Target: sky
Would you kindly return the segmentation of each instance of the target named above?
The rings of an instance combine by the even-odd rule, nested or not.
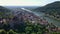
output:
[[[56,1],[60,1],[60,0],[0,0],[0,6],[43,6],[49,3],[55,2]]]

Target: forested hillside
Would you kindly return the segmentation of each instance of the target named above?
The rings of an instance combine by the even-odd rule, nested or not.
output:
[[[57,1],[46,5],[42,7],[36,8],[35,11],[42,12],[46,13],[47,14],[51,15],[55,17],[60,18],[60,1]]]
[[[12,10],[9,9],[4,7],[0,6],[0,18],[7,18],[12,16]]]

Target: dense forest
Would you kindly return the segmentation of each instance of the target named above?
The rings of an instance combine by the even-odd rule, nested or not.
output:
[[[42,7],[36,8],[35,11],[41,12],[45,12],[43,13],[51,15],[57,18],[60,18],[60,1],[57,1],[46,5]]]
[[[7,18],[12,16],[13,15],[11,10],[7,8],[0,6],[0,18]]]

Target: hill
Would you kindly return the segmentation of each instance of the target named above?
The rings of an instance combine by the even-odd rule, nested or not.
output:
[[[57,1],[46,5],[42,7],[37,8],[34,10],[41,12],[43,12],[47,14],[51,15],[55,17],[60,18],[60,1]]]
[[[0,17],[4,17],[4,18],[11,14],[11,10],[7,8],[0,6]]]

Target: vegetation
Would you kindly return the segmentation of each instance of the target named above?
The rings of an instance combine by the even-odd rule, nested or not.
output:
[[[0,19],[2,17],[3,18],[7,18],[11,16],[13,16],[11,10],[4,7],[0,6]]]
[[[60,17],[60,1],[57,1],[52,3],[45,5],[47,6],[40,7],[35,9],[35,11],[42,12],[44,12],[46,14],[50,14],[48,15],[54,16],[54,17],[59,19]]]
[[[36,24],[38,25],[33,24],[28,21],[27,22],[26,20],[25,25],[16,24],[14,27],[16,28],[10,28],[8,24],[6,24],[3,26],[1,27],[4,27],[0,29],[0,33],[3,34],[46,34],[44,33],[51,34],[59,34],[59,32],[52,32],[54,31],[50,32],[49,32],[48,28],[47,30],[45,26],[41,25],[38,23]]]
[[[3,7],[2,8],[0,7],[0,17],[4,18],[4,19],[7,18],[8,20],[9,18],[13,18],[12,20],[6,21],[6,23],[5,22],[0,23],[0,34],[60,34],[60,32],[53,32],[53,31],[51,31],[49,32],[49,30],[47,29],[47,26],[44,25],[42,25],[38,23],[37,24],[33,24],[30,22],[27,19],[25,23],[21,17],[21,21],[17,17],[13,18],[13,15],[12,16],[9,10],[7,10],[6,8],[4,9]],[[6,11],[8,11],[7,13]],[[7,16],[7,15],[9,15]],[[4,12],[3,12],[4,11]],[[9,14],[8,14],[9,13]],[[21,23],[20,23],[21,22]]]

